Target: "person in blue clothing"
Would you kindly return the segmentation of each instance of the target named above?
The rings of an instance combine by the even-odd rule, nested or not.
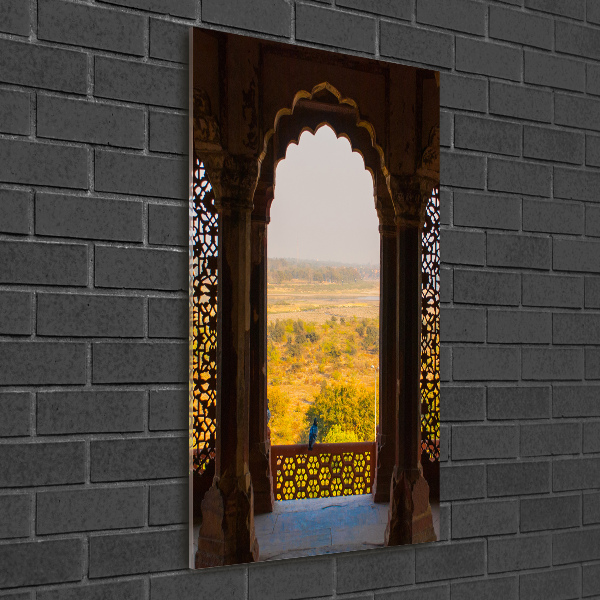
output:
[[[316,419],[315,417],[314,422],[309,431],[309,441],[308,450],[312,450],[317,437],[318,430],[317,423],[317,417]]]

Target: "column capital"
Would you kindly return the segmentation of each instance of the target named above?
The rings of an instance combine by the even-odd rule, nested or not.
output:
[[[392,195],[396,211],[395,222],[399,228],[413,227],[422,228],[426,219],[426,208],[433,189],[437,185],[433,179],[416,175],[407,177],[403,176],[391,175],[390,180]]]

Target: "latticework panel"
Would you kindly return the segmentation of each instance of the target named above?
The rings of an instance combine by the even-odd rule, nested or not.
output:
[[[439,243],[440,235],[439,212],[439,190],[435,189],[428,203],[426,211],[426,219],[422,235],[422,313],[423,317],[421,343],[421,391],[422,407],[421,411],[422,435],[422,451],[428,455],[430,460],[439,460],[439,403],[440,393],[439,360],[440,273],[439,266]]]
[[[214,195],[203,164],[196,158],[194,162],[191,252],[192,256],[192,355],[192,430],[191,443],[193,447],[193,470],[202,474],[210,460],[214,460],[216,441],[217,352],[217,293],[218,273],[217,266],[218,244],[218,215],[215,205]]]
[[[334,444],[318,444],[309,452],[306,445],[271,446],[271,452],[275,500],[293,500],[366,494],[371,493],[375,454],[375,445],[372,441],[364,443]]]

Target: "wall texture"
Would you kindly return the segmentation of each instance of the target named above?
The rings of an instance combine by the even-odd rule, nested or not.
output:
[[[600,74],[600,1],[578,0],[0,0],[0,487],[0,597],[14,600],[197,599],[273,600],[346,598],[354,600],[600,598]],[[193,572],[187,570],[187,150],[188,26],[202,25],[441,70],[442,178],[442,413],[445,462],[442,467],[442,543]]]

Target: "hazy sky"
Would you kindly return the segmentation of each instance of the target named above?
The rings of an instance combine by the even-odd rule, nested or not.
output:
[[[278,164],[276,171],[275,194],[271,210],[271,221],[268,228],[268,257],[284,257],[352,263],[379,263],[379,241],[378,224],[373,195],[373,181],[369,172],[365,170],[362,157],[351,149],[350,143],[344,138],[337,139],[331,128],[324,126],[314,135],[305,131],[301,136],[298,145],[290,144],[285,159]]]

